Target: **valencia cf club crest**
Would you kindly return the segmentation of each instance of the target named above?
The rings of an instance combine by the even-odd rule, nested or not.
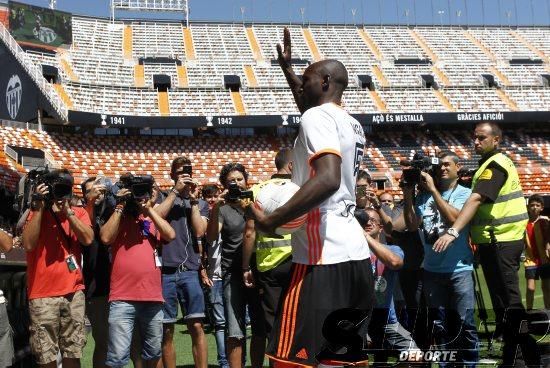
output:
[[[7,85],[6,90],[6,104],[9,115],[11,119],[15,120],[18,114],[22,99],[22,84],[20,79],[18,75],[12,75]]]

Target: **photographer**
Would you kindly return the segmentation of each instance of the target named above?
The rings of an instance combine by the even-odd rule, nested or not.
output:
[[[176,237],[163,252],[162,281],[164,303],[163,338],[163,362],[165,368],[176,368],[176,353],[173,340],[175,323],[177,319],[178,305],[179,301],[192,342],[192,352],[196,367],[207,367],[207,346],[203,328],[203,320],[205,316],[205,307],[204,296],[199,278],[199,271],[206,286],[212,286],[201,261],[202,250],[202,237],[206,230],[209,211],[208,204],[203,200],[199,198],[199,184],[192,179],[192,170],[191,161],[186,157],[181,156],[174,159],[171,165],[171,177],[175,184],[164,201],[156,207],[155,211],[169,222],[176,232]]]
[[[8,317],[6,305],[7,302],[2,289],[0,289],[0,367],[7,367],[13,365],[14,352],[12,331]],[[0,227],[0,253],[7,253],[13,248],[13,240],[11,235]]]
[[[441,236],[434,244],[436,251],[443,251],[453,243],[456,238],[453,233],[459,232],[469,224],[472,242],[477,245],[481,263],[487,283],[495,313],[497,326],[503,322],[503,366],[523,367],[527,364],[538,364],[534,348],[534,340],[521,327],[525,312],[521,298],[518,273],[521,255],[525,245],[524,240],[526,227],[529,218],[519,176],[513,161],[498,149],[502,138],[502,131],[495,122],[481,122],[476,125],[474,133],[474,144],[476,153],[481,155],[480,165],[472,180],[472,192],[451,227],[452,231]]]
[[[27,252],[27,270],[30,323],[30,345],[38,364],[50,367],[56,367],[58,351],[62,354],[64,367],[78,367],[86,341],[84,325],[85,303],[83,277],[80,264],[81,256],[80,244],[87,246],[93,242],[93,232],[88,214],[83,208],[68,206],[72,195],[73,178],[67,169],[50,171],[42,175],[34,189],[31,210],[22,234],[22,243]]]
[[[376,300],[368,332],[373,344],[375,358],[373,363],[375,367],[379,363],[386,363],[388,350],[400,351],[417,350],[418,348],[411,335],[399,322],[396,314],[394,302],[394,289],[398,281],[398,271],[403,265],[403,259],[404,255],[402,250],[399,246],[385,244],[380,238],[382,231],[382,225],[380,216],[377,210],[369,209],[356,211],[355,216],[363,229],[371,252],[372,269],[375,276],[374,289]]]
[[[474,317],[475,300],[472,273],[473,254],[468,242],[468,227],[456,234],[453,245],[441,253],[434,248],[435,242],[441,234],[445,233],[456,219],[460,210],[470,195],[470,190],[458,184],[459,158],[455,153],[448,151],[439,154],[439,164],[434,171],[434,179],[428,172],[422,172],[419,183],[420,193],[414,202],[415,185],[404,185],[403,189],[405,200],[404,216],[409,232],[419,229],[424,247],[424,272],[423,287],[428,305],[433,314],[432,318],[436,334],[435,339],[438,345],[447,348],[458,349],[458,360],[466,366],[474,366],[478,360],[477,345],[478,341]]]
[[[224,188],[213,207],[207,230],[207,242],[217,241],[220,233],[222,242],[222,274],[224,293],[226,328],[226,348],[228,361],[231,368],[240,368],[243,361],[242,357],[246,334],[245,317],[247,304],[252,326],[252,335],[250,351],[252,368],[258,368],[262,366],[264,357],[266,335],[264,317],[257,288],[248,288],[244,285],[242,265],[243,237],[246,222],[245,215],[245,207],[249,204],[243,199],[251,194],[246,191],[248,175],[244,166],[239,163],[229,163],[224,165],[220,173],[220,181]]]
[[[172,242],[175,238],[175,232],[166,220],[162,219],[153,209],[154,203],[152,197],[153,180],[150,176],[136,177],[126,173],[120,178],[119,190],[115,193],[117,204],[108,221],[101,227],[100,234],[101,243],[112,246],[112,269],[109,300],[109,342],[106,365],[113,367],[122,367],[128,363],[134,323],[139,323],[142,347],[142,356],[147,367],[154,368],[161,357],[163,302],[161,279],[161,262],[158,254],[163,242]]]

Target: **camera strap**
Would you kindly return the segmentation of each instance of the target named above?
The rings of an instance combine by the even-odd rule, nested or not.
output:
[[[58,226],[58,231],[61,232],[62,235],[65,242],[68,247],[67,251],[68,249],[69,254],[72,254],[72,242],[69,236],[70,235],[67,235],[63,228],[59,219],[50,207],[50,212],[53,216]]]

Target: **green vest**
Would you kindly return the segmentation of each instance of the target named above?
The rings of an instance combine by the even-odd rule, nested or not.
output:
[[[503,242],[519,240],[523,239],[528,219],[527,209],[521,186],[519,177],[516,169],[511,159],[502,153],[497,153],[485,161],[479,168],[475,174],[472,181],[472,188],[474,188],[479,180],[486,180],[490,179],[492,175],[491,170],[486,171],[487,167],[490,163],[494,162],[501,166],[507,173],[507,178],[500,191],[494,203],[482,203],[475,215],[471,223],[471,237],[474,244],[482,244],[491,243],[493,239],[499,242]]]
[[[256,233],[256,258],[258,271],[263,272],[270,270],[276,267],[291,256],[292,249],[291,244],[291,234],[285,235],[282,239],[272,238],[260,233]],[[252,189],[254,197],[255,198],[261,189],[269,183],[281,183],[289,181],[291,179],[279,178],[274,178],[255,185]]]

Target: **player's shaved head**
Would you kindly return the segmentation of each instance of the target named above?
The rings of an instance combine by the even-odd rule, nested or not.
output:
[[[341,105],[342,95],[348,84],[348,74],[346,68],[340,61],[332,59],[327,59],[312,64],[306,69],[302,78],[302,87],[299,93],[299,97],[305,112],[309,108],[331,102]]]
[[[339,61],[334,59],[327,59],[315,63],[311,65],[315,72],[316,72],[322,77],[329,75],[331,83],[335,83],[339,87],[342,92],[347,88],[348,84],[348,74],[347,70],[343,64]]]

